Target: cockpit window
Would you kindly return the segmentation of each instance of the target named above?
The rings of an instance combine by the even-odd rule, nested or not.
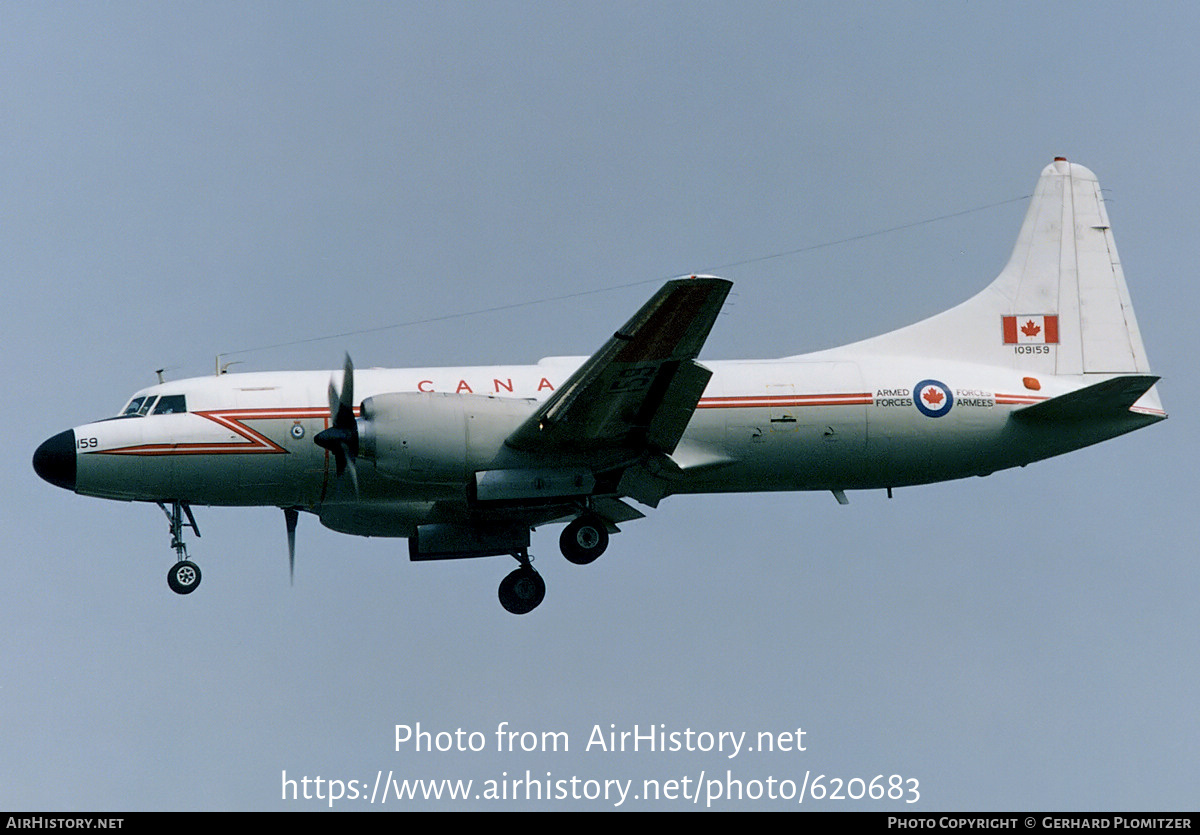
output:
[[[122,412],[122,416],[136,416],[142,413],[141,410],[144,403],[153,398],[141,397],[137,397],[130,401],[130,402]]]
[[[159,398],[158,402],[153,411],[155,415],[179,413],[183,413],[187,411],[185,397],[184,395],[164,395]]]
[[[143,416],[149,414],[155,402],[158,398],[153,395],[148,396],[137,397],[130,401],[120,416],[124,417]]]

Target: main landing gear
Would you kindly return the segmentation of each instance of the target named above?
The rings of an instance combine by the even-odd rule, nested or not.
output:
[[[524,614],[530,612],[541,603],[545,595],[545,582],[539,573],[532,567],[527,549],[523,549],[513,555],[521,565],[505,577],[500,583],[498,594],[501,605],[509,612],[515,614]]]
[[[162,501],[157,504],[170,521],[171,547],[175,550],[177,561],[168,572],[167,579],[169,588],[176,593],[182,595],[189,594],[197,588],[201,580],[201,573],[198,565],[188,559],[186,546],[183,540],[183,527],[190,527],[197,537],[201,537],[189,504],[179,502],[172,502],[170,511]]]
[[[497,592],[501,605],[509,612],[515,614],[526,614],[538,606],[545,597],[545,582],[539,573],[532,567],[527,548],[513,553],[520,565],[503,579]],[[603,519],[590,513],[585,513],[566,526],[560,537],[560,547],[567,560],[578,565],[586,565],[596,560],[607,548],[609,541],[608,525]]]
[[[609,543],[609,535],[606,523],[598,517],[590,514],[584,514],[566,526],[560,537],[560,549],[568,561],[578,565],[588,565],[604,553]]]

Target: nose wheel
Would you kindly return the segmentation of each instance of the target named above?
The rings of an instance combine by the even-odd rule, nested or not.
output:
[[[163,502],[157,504],[167,517],[170,524],[171,546],[176,551],[176,562],[168,572],[167,580],[169,588],[174,592],[181,595],[189,594],[197,588],[201,580],[201,572],[198,565],[188,559],[187,550],[183,538],[183,528],[190,527],[198,538],[200,534],[189,504],[181,502],[173,502],[169,511]]]
[[[545,582],[541,576],[531,565],[527,551],[522,551],[514,555],[521,564],[501,581],[498,592],[500,603],[511,614],[526,614],[538,606],[544,598],[546,589]]]
[[[171,590],[178,594],[183,595],[189,594],[197,588],[201,579],[201,573],[199,567],[194,563],[188,560],[183,560],[174,564],[168,572],[167,581]]]

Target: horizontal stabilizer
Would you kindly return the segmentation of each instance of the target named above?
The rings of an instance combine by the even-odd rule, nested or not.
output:
[[[1012,416],[1024,420],[1049,421],[1074,420],[1118,415],[1126,412],[1161,378],[1151,375],[1127,375],[1113,378],[1016,410]]]

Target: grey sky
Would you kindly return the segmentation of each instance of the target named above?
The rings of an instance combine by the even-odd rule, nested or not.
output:
[[[1196,374],[1196,51],[1200,12],[1186,4],[752,4],[14,4],[0,5],[0,241],[11,457],[3,470],[6,600],[0,611],[0,807],[42,809],[307,809],[321,804],[281,802],[281,776],[451,778],[678,779],[731,772],[737,780],[902,775],[920,780],[919,804],[843,803],[851,809],[1194,809],[1197,751]],[[158,508],[73,497],[38,480],[28,462],[38,442],[61,430],[114,412],[163,365],[171,378],[211,373],[214,354],[639,282],[639,286],[495,313],[239,355],[236,370],[336,367],[347,349],[360,367],[518,362],[593,351],[666,278],[1027,196],[1042,166],[1061,153],[1097,172],[1169,422],[1077,454],[993,477],[834,501],[828,494],[674,498],[623,531],[594,566],[572,567],[557,554],[557,528],[534,533],[547,601],[529,617],[508,616],[495,601],[505,559],[410,564],[404,542],[341,537],[301,518],[296,585],[289,589],[282,513],[267,509],[196,509],[202,537],[189,543],[206,580],[188,599],[165,589],[169,539]],[[906,324],[965,299],[998,273],[1012,247],[1026,204],[1014,202],[937,223],[721,271],[736,284],[703,357],[771,357],[828,347]],[[806,733],[803,754],[607,754],[583,750],[593,725]],[[484,731],[490,750],[475,754],[394,752],[393,725],[420,722],[424,729]],[[519,730],[568,732],[570,753],[496,754],[492,733],[502,721]],[[466,808],[607,808],[606,802],[470,803]]]

